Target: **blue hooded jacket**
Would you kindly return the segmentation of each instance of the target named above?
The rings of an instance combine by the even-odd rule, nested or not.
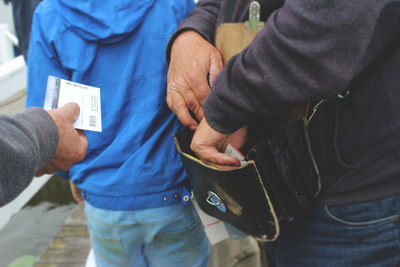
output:
[[[194,2],[189,0],[47,0],[39,5],[34,14],[28,60],[28,72],[27,105],[43,107],[47,77],[51,75],[100,88],[102,115],[102,132],[85,131],[89,141],[88,151],[84,160],[74,165],[65,175],[82,189],[83,197],[93,205],[104,209],[123,210],[131,210],[157,207],[177,202],[183,199],[187,201],[186,176],[177,153],[172,135],[181,125],[166,104],[166,82],[167,66],[165,62],[165,50],[168,40],[179,24],[194,7]]]

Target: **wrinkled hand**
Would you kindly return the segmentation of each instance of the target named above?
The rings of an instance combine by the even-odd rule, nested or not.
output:
[[[207,164],[215,166],[222,169],[227,169],[240,166],[240,161],[236,158],[227,155],[222,152],[225,151],[227,145],[230,144],[239,149],[243,147],[245,144],[247,136],[247,126],[245,126],[232,133],[228,134],[224,134],[217,131],[210,127],[205,118],[200,122],[200,123],[193,137],[191,144],[191,148],[200,159]]]
[[[186,31],[179,35],[174,42],[171,51],[171,59],[168,72],[167,101],[169,107],[177,116],[180,121],[186,126],[193,130],[197,128],[198,124],[190,115],[189,111],[190,109],[199,122],[203,117],[203,104],[216,75],[222,70],[223,66],[222,58],[217,49],[204,39],[201,35],[194,31]]]
[[[80,111],[79,106],[75,103],[68,103],[61,108],[47,111],[56,123],[59,133],[59,137],[57,149],[54,157],[48,165],[37,171],[36,176],[40,176],[46,173],[49,174],[53,173],[58,170],[69,170],[72,166],[75,163],[82,160],[85,156],[88,145],[88,141],[86,136],[82,130],[78,130],[74,128],[73,123],[79,116]]]
[[[78,203],[83,205],[84,203],[82,195],[81,189],[77,187],[77,185],[73,183],[70,181],[69,180],[71,192],[73,197]]]

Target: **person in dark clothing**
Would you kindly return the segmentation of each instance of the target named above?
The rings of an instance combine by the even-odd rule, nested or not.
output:
[[[0,207],[11,201],[21,193],[30,183],[35,175],[40,176],[46,173],[50,174],[58,170],[67,170],[76,162],[82,160],[85,156],[88,144],[87,139],[83,131],[74,129],[73,124],[76,119],[79,115],[79,106],[74,103],[68,103],[64,107],[53,110],[44,110],[40,108],[30,108],[21,113],[11,116],[0,114]]]
[[[42,0],[4,0],[4,3],[7,4],[11,2],[13,11],[13,19],[16,33],[19,44],[18,47],[21,53],[24,57],[25,61],[27,61],[28,50],[29,44],[31,27],[32,23],[32,19],[34,11],[38,5]]]
[[[224,21],[223,13],[228,0],[219,1],[205,0],[199,2],[196,8],[180,26],[169,42],[167,53],[169,63],[167,103],[186,126],[196,130],[191,147],[204,162],[221,165],[238,166],[238,161],[221,153],[225,140],[238,129],[252,122],[262,120],[267,123],[285,118],[295,105],[327,99],[310,124],[311,143],[322,177],[322,189],[313,207],[305,215],[280,234],[279,239],[266,245],[270,263],[282,266],[397,266],[400,261],[398,250],[400,218],[400,113],[399,107],[400,98],[400,1],[387,0],[355,2],[344,0],[333,1],[325,0],[260,0],[262,20],[266,21],[266,26],[248,47],[234,57],[222,68],[221,57],[214,46],[215,28]],[[250,1],[237,0],[232,19],[237,22],[247,20]],[[191,117],[188,108],[192,112],[200,123]]]

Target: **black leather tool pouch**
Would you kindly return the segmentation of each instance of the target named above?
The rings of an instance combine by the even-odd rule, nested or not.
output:
[[[197,202],[202,210],[206,213],[222,220],[234,226],[240,230],[262,241],[273,241],[278,237],[280,230],[293,221],[311,204],[313,199],[318,193],[320,189],[320,176],[311,149],[305,120],[300,119],[291,122],[268,133],[263,140],[250,148],[246,153],[247,163],[243,166],[228,170],[222,170],[206,164],[197,159],[189,147],[192,137],[192,132],[186,128],[176,133],[175,138],[176,145],[181,157]]]

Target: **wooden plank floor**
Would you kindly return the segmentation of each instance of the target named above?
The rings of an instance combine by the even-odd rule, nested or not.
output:
[[[57,234],[49,246],[37,260],[34,266],[37,267],[80,267],[84,266],[90,249],[90,244],[86,220],[84,215],[82,205],[77,205],[66,220],[60,231]]]
[[[66,220],[60,231],[58,232],[48,247],[37,260],[34,266],[37,267],[84,267],[90,248],[90,242],[87,227],[86,219],[81,205],[77,205]],[[258,266],[268,267],[263,249],[260,251],[254,247],[258,245],[248,237],[248,238],[233,240],[225,240],[211,247],[211,253],[208,267],[219,267],[223,266],[229,267],[233,266],[242,267],[260,267]]]

